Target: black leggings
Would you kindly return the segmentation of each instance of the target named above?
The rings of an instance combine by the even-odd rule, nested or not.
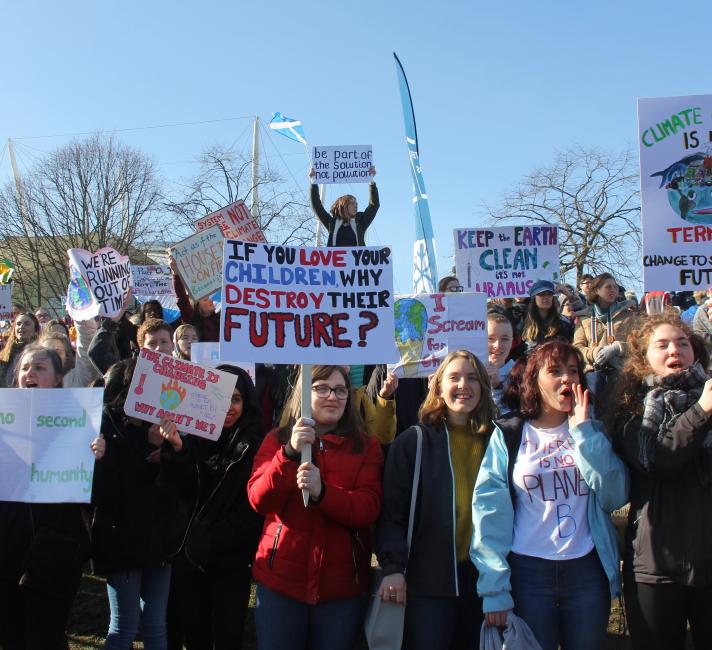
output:
[[[685,650],[685,645],[687,622],[689,621],[695,650],[706,650],[712,647],[712,585],[692,587],[670,583],[655,584],[637,583],[630,579],[626,581],[625,602],[626,614],[631,635],[636,650]]]

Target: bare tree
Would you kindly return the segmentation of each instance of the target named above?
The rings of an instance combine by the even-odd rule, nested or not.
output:
[[[499,207],[485,206],[486,213],[494,225],[508,220],[518,224],[537,223],[558,226],[562,275],[574,270],[577,282],[585,270],[595,275],[610,270],[620,279],[628,281],[641,278],[639,264],[641,241],[638,172],[634,156],[628,150],[618,154],[605,153],[599,150],[575,147],[558,154],[552,166],[537,169],[524,178],[517,187],[506,192]]]
[[[194,221],[239,199],[250,205],[254,188],[251,173],[251,160],[231,149],[213,147],[205,152],[200,159],[201,167],[195,177],[185,182],[183,196],[166,202],[166,209],[177,216],[177,223],[182,226],[180,234],[185,237],[192,231]],[[268,167],[261,170],[257,185],[259,201],[252,211],[267,240],[274,243],[299,245],[313,241],[315,233],[315,220],[304,193],[287,189],[284,179],[274,170]]]
[[[144,261],[147,248],[164,230],[165,220],[161,219],[162,189],[152,161],[139,151],[121,143],[112,136],[96,134],[82,140],[77,140],[55,151],[39,163],[23,177],[20,193],[11,182],[0,190],[0,242],[4,255],[15,262],[15,295],[29,305],[55,300],[64,295],[67,285],[67,248],[77,247],[94,250],[108,245],[130,255],[134,261]]]

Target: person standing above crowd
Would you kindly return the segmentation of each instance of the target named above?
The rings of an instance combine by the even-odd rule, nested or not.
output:
[[[638,650],[684,650],[686,631],[689,622],[695,649],[712,648],[712,461],[712,381],[704,370],[708,357],[703,345],[673,311],[651,316],[632,332],[629,341],[630,352],[622,376],[611,389],[607,401],[614,405],[607,420],[607,429],[613,434],[615,446],[631,470],[631,503],[626,534],[624,561],[625,605],[631,636]]]
[[[627,350],[626,339],[636,323],[637,313],[628,301],[618,301],[618,286],[613,275],[604,273],[595,278],[589,285],[587,298],[590,304],[590,317],[582,318],[574,334],[573,344],[583,353],[588,386],[594,400],[594,405],[597,414],[600,406],[595,401],[598,396],[602,394],[612,372],[622,367]]]
[[[582,356],[571,344],[553,340],[539,346],[530,354],[521,383],[521,411],[496,421],[496,426],[479,472],[472,499],[473,535],[471,555],[480,575],[477,587],[489,625],[503,626],[511,609],[528,624],[543,650],[569,649],[576,650],[601,650],[605,645],[611,599],[620,594],[620,583],[617,538],[609,513],[627,503],[628,483],[626,468],[614,452],[598,421],[590,419]]]
[[[377,529],[377,555],[384,574],[379,591],[381,598],[406,605],[404,639],[407,650],[478,648],[483,605],[476,594],[477,574],[468,554],[472,535],[471,499],[477,473],[487,445],[496,408],[491,398],[488,374],[483,364],[467,350],[457,350],[447,355],[432,378],[427,396],[419,411],[422,445],[421,471],[410,549],[407,536],[418,434],[417,427],[411,427],[396,438],[389,450],[384,478],[383,506]]]
[[[40,332],[40,326],[39,322],[34,314],[29,312],[24,312],[18,314],[14,321],[4,347],[0,352],[0,387],[8,387],[13,384],[15,376],[15,367],[22,351],[26,346],[37,338]]]
[[[311,167],[309,174],[312,181],[310,192],[310,198],[312,210],[328,233],[327,247],[360,246],[365,246],[365,235],[366,231],[375,217],[379,207],[379,200],[378,191],[374,179],[369,184],[369,204],[363,212],[358,212],[358,201],[353,195],[345,195],[338,198],[327,212],[323,206],[319,194],[319,187],[315,180],[316,174],[315,170]],[[375,177],[376,170],[373,166],[368,170],[371,177]]]
[[[532,285],[529,290],[530,300],[529,306],[522,330],[522,338],[529,350],[546,341],[553,339],[558,339],[570,342],[573,335],[573,329],[571,324],[562,318],[559,312],[558,303],[554,296],[555,286],[551,281],[539,280]]]
[[[348,372],[340,365],[314,365],[312,369],[311,400],[312,418],[301,417],[301,377],[293,391],[287,406],[288,424],[268,434],[257,454],[248,487],[249,500],[255,510],[266,518],[253,567],[253,576],[257,584],[257,603],[255,614],[258,648],[262,650],[352,650],[360,633],[365,611],[371,558],[370,527],[376,520],[381,506],[383,458],[378,440],[364,434],[363,425],[353,403]],[[306,443],[312,445],[313,462],[301,463],[301,450]],[[307,507],[303,503],[302,489],[308,492]]]

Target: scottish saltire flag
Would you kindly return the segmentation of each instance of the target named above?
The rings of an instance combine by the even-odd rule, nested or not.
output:
[[[427,195],[420,166],[416,126],[411,96],[407,80],[402,65],[394,52],[396,63],[399,87],[403,111],[407,146],[410,160],[413,183],[416,233],[414,248],[413,285],[415,293],[435,293],[437,289],[437,266],[434,239]]]
[[[300,142],[306,146],[307,144],[301,121],[284,116],[279,112],[275,112],[272,119],[269,124],[269,128],[274,130],[288,138]]]

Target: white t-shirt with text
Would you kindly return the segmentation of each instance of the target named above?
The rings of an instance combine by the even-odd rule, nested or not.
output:
[[[589,489],[575,464],[573,453],[575,442],[569,433],[568,420],[561,425],[551,429],[536,428],[527,421],[524,426],[521,443],[513,470],[513,480],[515,489],[514,518],[514,528],[512,552],[545,559],[562,560],[583,557],[592,550],[594,545],[590,533],[587,516],[587,509]]]

